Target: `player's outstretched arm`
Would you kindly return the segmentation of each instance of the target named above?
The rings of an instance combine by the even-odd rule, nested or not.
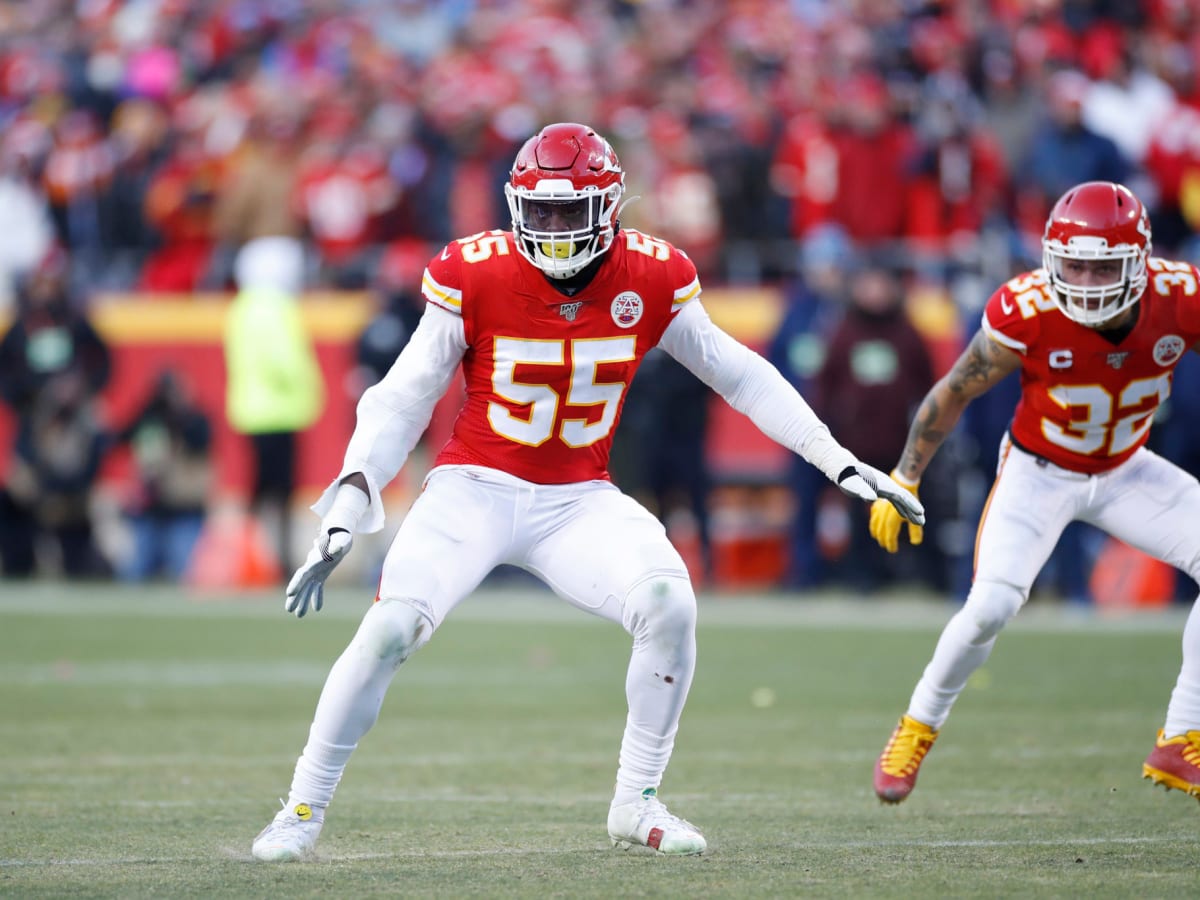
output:
[[[987,336],[983,330],[979,330],[948,373],[932,387],[921,403],[911,424],[904,449],[892,475],[894,481],[916,499],[921,476],[936,452],[956,426],[966,406],[1020,366],[1020,356]],[[871,535],[888,552],[898,552],[901,517],[894,504],[876,501],[872,506],[869,527]],[[921,525],[908,518],[908,536],[911,544],[918,545],[924,540]]]
[[[773,365],[713,324],[698,300],[686,304],[665,332],[659,345],[725,399],[735,409],[749,417],[764,434],[802,456],[848,494],[869,502],[881,498],[893,505],[900,517],[915,522],[924,522],[924,511],[919,501],[887,475],[863,463],[837,441],[804,399]]]
[[[356,425],[345,452],[342,471],[312,507],[323,519],[309,556],[288,583],[284,609],[299,617],[322,608],[324,582],[351,549],[354,532],[372,533],[384,527],[384,513],[380,490],[397,474],[430,421],[435,404],[445,392],[465,352],[466,344],[462,317],[430,304],[405,348],[381,381],[364,392],[357,405]]]

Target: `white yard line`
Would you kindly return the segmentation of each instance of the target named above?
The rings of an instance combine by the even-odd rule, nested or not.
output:
[[[136,616],[142,618],[194,618],[198,619],[257,618],[278,620],[280,627],[315,627],[322,620],[357,620],[370,605],[370,589],[330,588],[324,609],[300,623],[282,611],[282,591],[247,594],[200,594],[181,588],[137,588],[97,585],[81,588],[58,584],[9,585],[0,590],[0,623],[8,614],[58,616]],[[866,598],[822,591],[814,594],[700,595],[700,626],[739,627],[850,628],[866,630],[939,630],[959,606],[935,595],[908,593]],[[1034,598],[1009,627],[1034,632],[1172,632],[1181,631],[1188,609],[1177,606],[1122,610],[1067,606]],[[450,622],[460,621],[598,624],[602,621],[582,613],[535,585],[527,588],[485,587],[467,599],[453,612]]]
[[[838,851],[850,849],[864,850],[897,848],[920,849],[969,848],[973,849],[1028,848],[1064,849],[1082,847],[1167,845],[1184,843],[1182,838],[1151,836],[1080,837],[1063,840],[1036,839],[1024,840],[928,840],[914,839],[837,841],[798,841],[787,846],[798,851]],[[601,841],[592,845],[575,847],[504,847],[454,850],[399,850],[382,853],[337,853],[319,852],[307,865],[378,860],[401,861],[407,860],[491,858],[505,856],[560,856],[599,852],[613,852]],[[206,864],[212,861],[211,855],[168,857],[130,857],[51,859],[0,859],[0,869],[86,867],[104,868],[129,865]],[[225,847],[219,851],[231,859],[252,862],[250,854],[241,848]],[[723,855],[719,845],[710,849],[706,856]]]

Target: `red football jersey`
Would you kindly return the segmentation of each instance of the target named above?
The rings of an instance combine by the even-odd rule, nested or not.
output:
[[[688,257],[667,242],[622,228],[592,282],[573,296],[565,296],[515,250],[512,232],[490,231],[454,241],[430,261],[421,286],[427,301],[462,316],[468,347],[462,361],[467,398],[454,424],[452,435],[433,464],[476,464],[496,468],[535,483],[566,483],[609,478],[607,467],[612,440],[628,388],[643,357],[657,343],[677,311],[701,294],[696,269]]]
[[[1136,325],[1121,341],[1113,343],[1100,332],[1071,321],[1054,304],[1042,269],[1016,277],[996,291],[985,306],[983,328],[993,339],[1022,355],[1021,394],[1010,429],[1016,444],[1067,469],[1091,474],[1108,470],[1128,459],[1147,439],[1153,415],[1170,391],[1173,370],[1181,358],[1200,338],[1200,271],[1188,263],[1151,258],[1148,263],[1148,285],[1140,302]]]

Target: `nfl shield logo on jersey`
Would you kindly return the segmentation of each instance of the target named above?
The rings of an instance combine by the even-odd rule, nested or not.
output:
[[[1124,364],[1129,354],[1128,350],[1120,352],[1114,352],[1107,354],[1106,360],[1108,365],[1115,369],[1120,369]]]
[[[643,315],[643,302],[640,296],[632,291],[626,291],[617,295],[612,302],[611,313],[614,321],[620,328],[629,328],[635,325]]]
[[[559,307],[560,314],[566,321],[571,322],[575,321],[578,312],[582,306],[582,302],[561,303]]]

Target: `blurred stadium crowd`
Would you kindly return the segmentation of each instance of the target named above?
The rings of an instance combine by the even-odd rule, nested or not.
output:
[[[1197,9],[1187,0],[966,0],[962,2],[758,0],[703,4],[666,0],[444,0],[47,0],[0,3],[0,105],[5,227],[4,270],[27,268],[51,238],[69,247],[82,285],[167,291],[222,285],[229,275],[229,247],[266,232],[302,235],[311,243],[314,282],[346,286],[370,281],[383,250],[398,241],[438,242],[505,223],[499,185],[518,145],[542,122],[587,121],[613,140],[639,196],[625,218],[686,247],[708,280],[772,279],[795,269],[795,243],[824,223],[837,224],[859,245],[899,241],[922,267],[949,278],[965,266],[1005,275],[1013,259],[1034,259],[1047,206],[1071,183],[1095,177],[1128,182],[1153,210],[1157,247],[1170,252],[1188,244],[1200,209]]]
[[[129,291],[174,294],[231,289],[237,250],[255,238],[285,236],[304,242],[307,288],[411,292],[427,255],[448,239],[508,224],[501,186],[518,145],[543,123],[560,120],[587,122],[612,139],[626,171],[630,204],[621,221],[671,240],[693,256],[706,286],[772,285],[788,306],[769,353],[841,433],[833,411],[853,406],[848,390],[897,390],[896,386],[820,375],[837,330],[859,306],[851,275],[882,267],[898,278],[864,292],[897,296],[871,315],[903,313],[916,323],[927,366],[905,366],[912,394],[945,369],[991,291],[1014,273],[1040,264],[1040,237],[1048,208],[1068,186],[1091,178],[1126,182],[1151,210],[1156,254],[1200,260],[1200,5],[1190,0],[734,0],[724,3],[648,0],[45,0],[0,3],[0,317],[16,318],[29,288],[50,265],[65,280],[73,308],[85,316],[98,295]],[[952,586],[945,560],[967,557],[974,503],[1010,408],[1000,400],[974,448],[959,452],[953,497],[925,488],[930,504],[964,533],[931,542],[936,586]],[[1183,366],[1171,415],[1154,440],[1196,472],[1200,415],[1181,408],[1196,391],[1195,367]],[[904,436],[854,435],[848,417],[845,442],[869,463],[888,469]],[[815,551],[816,519],[800,529],[795,560]],[[696,416],[681,440],[702,443],[705,418]],[[788,576],[796,585],[820,582],[816,566]],[[792,484],[815,516],[813,485]],[[707,490],[702,464],[687,487]]]

